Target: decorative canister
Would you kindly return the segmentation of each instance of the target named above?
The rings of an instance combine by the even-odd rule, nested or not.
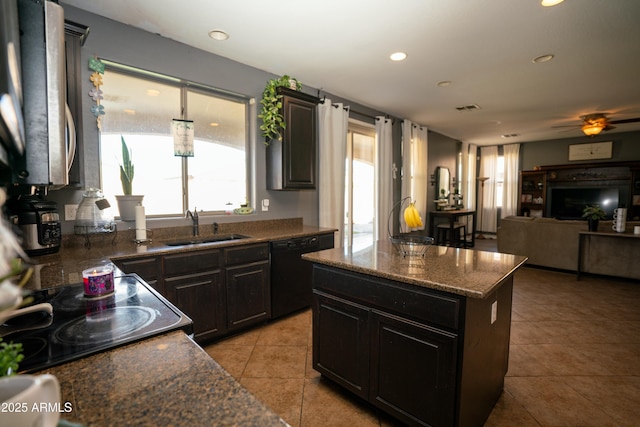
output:
[[[114,292],[114,270],[112,265],[102,265],[83,270],[82,274],[84,286],[84,294],[88,297],[96,297],[110,294]]]

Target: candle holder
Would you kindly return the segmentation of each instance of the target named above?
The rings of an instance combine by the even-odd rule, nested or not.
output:
[[[83,270],[82,272],[84,288],[84,295],[87,297],[97,297],[107,295],[114,293],[114,270],[112,265],[102,265]]]

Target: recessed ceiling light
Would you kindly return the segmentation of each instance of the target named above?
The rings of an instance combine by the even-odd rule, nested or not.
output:
[[[136,113],[136,111],[132,109],[126,109],[123,111],[127,114],[131,115],[135,115]]]
[[[390,55],[390,59],[393,61],[401,61],[407,58],[407,54],[403,52],[395,52]]]
[[[541,3],[542,6],[547,7],[554,6],[558,4],[563,2],[565,0],[542,0]]]
[[[533,59],[532,60],[533,63],[542,63],[547,62],[553,59],[555,55],[551,54],[546,54],[537,57]]]
[[[215,122],[211,122],[209,125],[213,127],[215,127],[219,126],[219,123]]]
[[[208,33],[210,37],[216,40],[221,41],[228,40],[229,36],[225,31],[216,29],[218,30],[212,30]]]
[[[148,89],[146,92],[147,95],[150,96],[158,96],[160,95],[160,91],[155,89]]]
[[[451,85],[453,83],[450,81],[441,81],[437,83],[438,88],[439,87],[447,87]]]

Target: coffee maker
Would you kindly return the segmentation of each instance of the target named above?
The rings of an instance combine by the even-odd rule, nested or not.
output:
[[[61,225],[56,203],[52,201],[47,201],[38,195],[28,195],[19,197],[9,202],[9,207],[13,224],[18,227],[24,251],[31,256],[35,256],[56,253],[60,249],[61,241]]]

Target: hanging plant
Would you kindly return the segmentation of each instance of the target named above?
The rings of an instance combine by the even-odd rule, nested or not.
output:
[[[277,79],[272,79],[268,81],[263,92],[263,96],[261,102],[261,112],[258,116],[263,122],[260,128],[265,139],[265,145],[269,145],[272,140],[281,139],[281,132],[286,126],[281,110],[282,108],[282,95],[278,93],[278,87],[287,87],[299,91],[302,87],[301,83],[295,79],[285,75]]]

